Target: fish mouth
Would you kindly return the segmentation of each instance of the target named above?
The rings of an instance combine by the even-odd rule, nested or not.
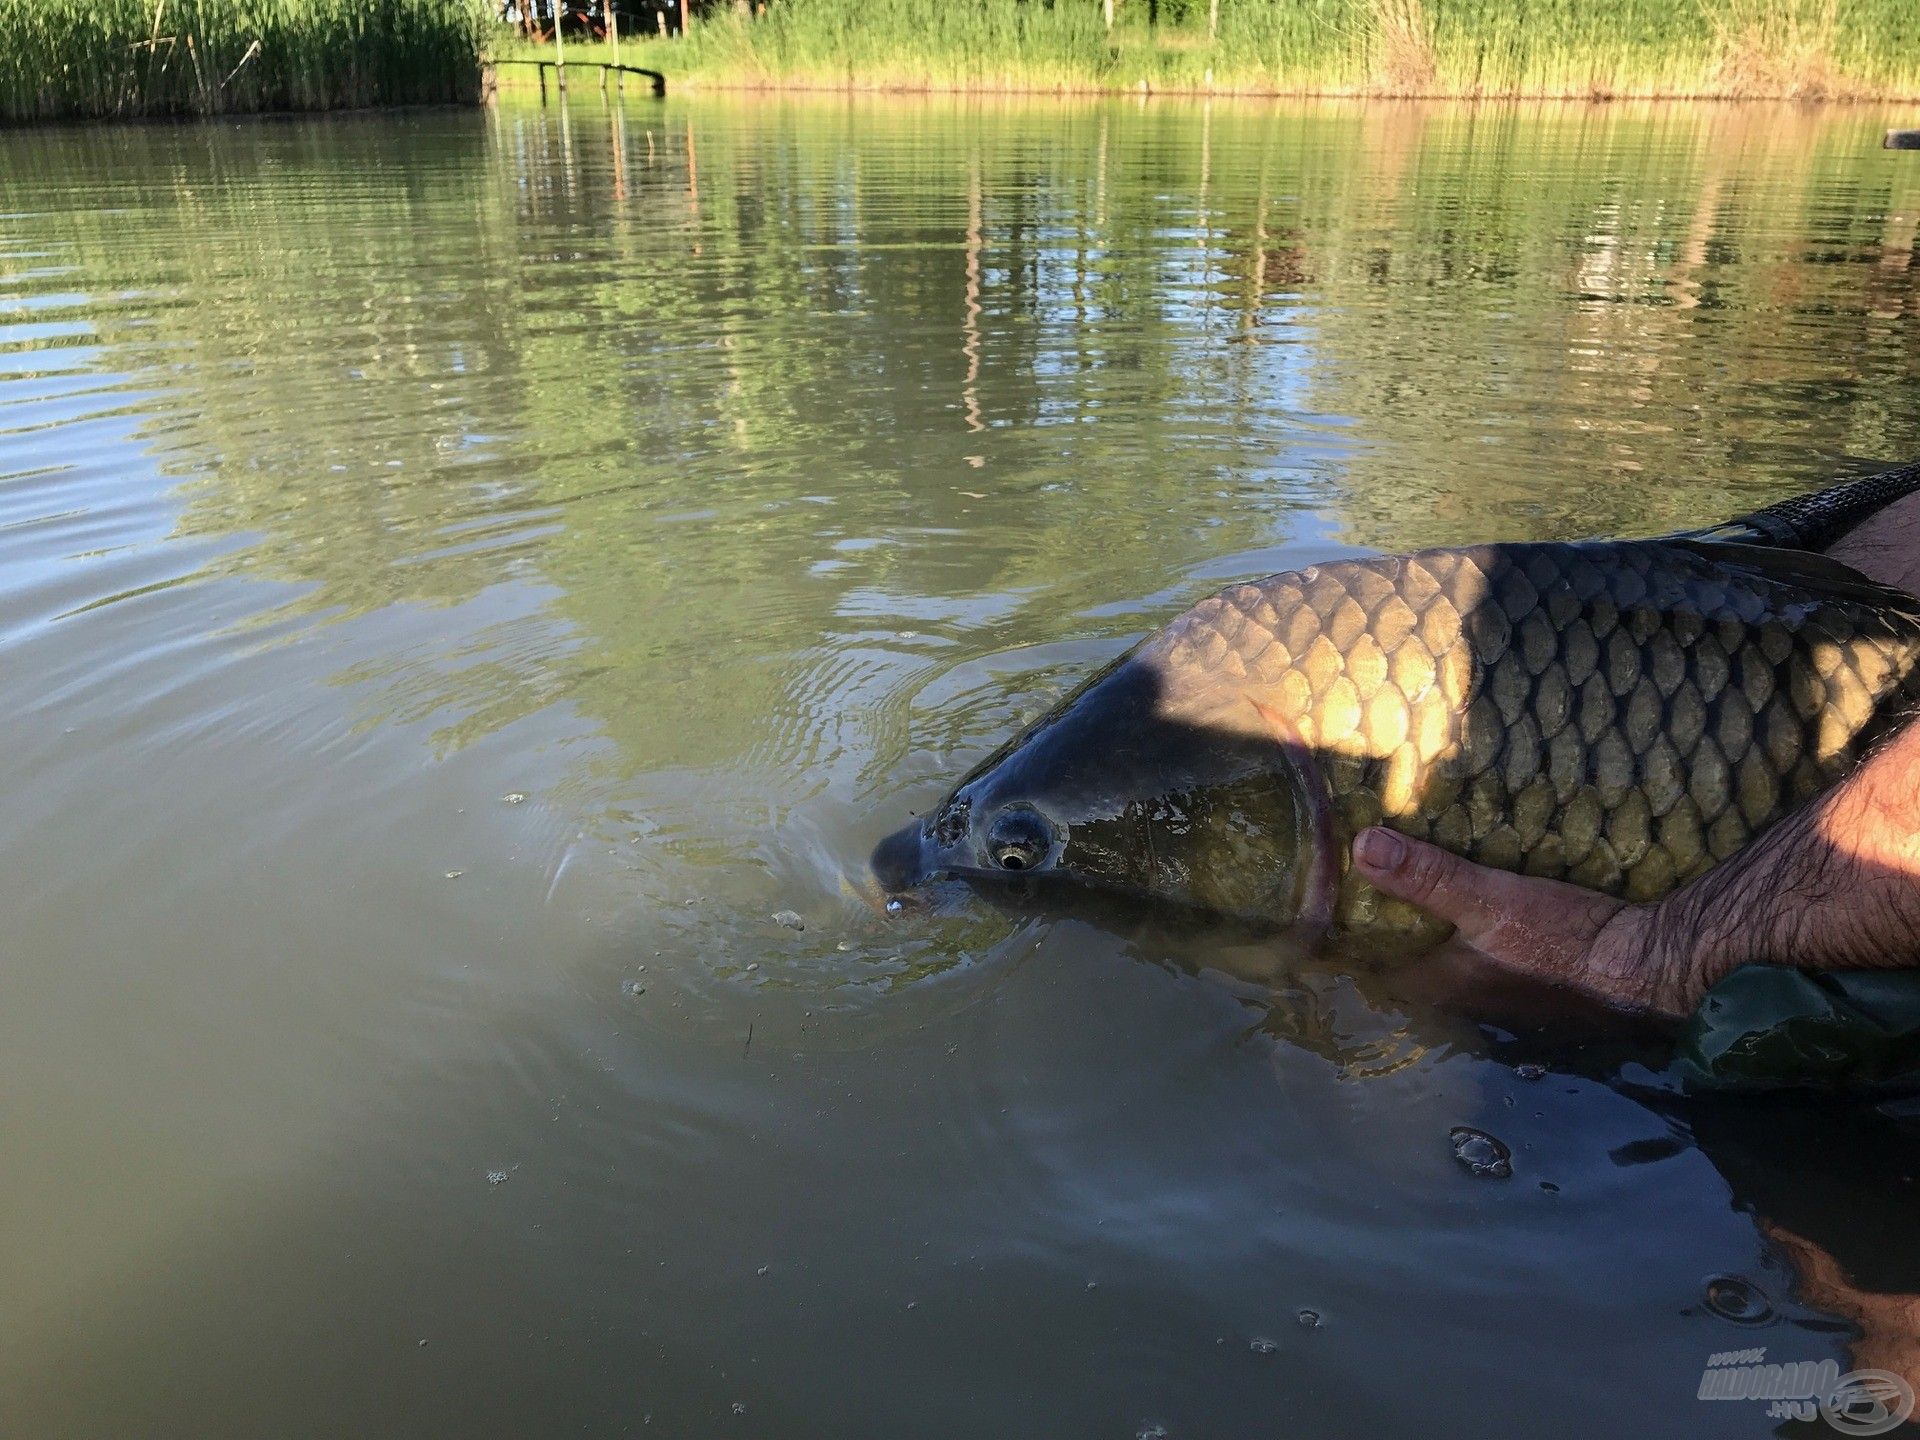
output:
[[[850,875],[843,872],[838,877],[839,893],[878,915],[889,913],[890,898],[871,873]]]
[[[869,861],[870,871],[881,894],[891,899],[902,897],[918,890],[934,877],[926,863],[925,839],[918,824],[911,824],[888,836],[877,845]]]
[[[856,887],[864,898],[877,894],[880,898],[875,907],[893,914],[944,909],[965,893],[1009,891],[1028,895],[1047,871],[1011,872],[943,862],[919,823],[911,824],[886,837],[875,848],[869,860],[870,883]]]

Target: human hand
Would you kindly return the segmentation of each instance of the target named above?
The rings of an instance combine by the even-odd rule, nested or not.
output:
[[[1504,970],[1565,986],[1614,1007],[1679,1015],[1691,1010],[1706,986],[1675,946],[1662,943],[1655,907],[1634,905],[1570,884],[1483,867],[1434,846],[1379,826],[1362,831],[1354,841],[1353,856],[1358,871],[1381,891],[1411,903],[1456,927],[1455,946]]]

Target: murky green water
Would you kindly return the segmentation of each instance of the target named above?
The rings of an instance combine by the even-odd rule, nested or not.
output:
[[[1261,957],[1071,920],[874,916],[844,891],[872,841],[1091,665],[1219,584],[1357,548],[1700,524],[1825,477],[1846,458],[1920,454],[1915,287],[1920,160],[1879,151],[1879,111],[707,102],[608,109],[0,135],[0,1425],[17,1436],[518,1435],[1122,1437],[1766,1434],[1764,1406],[1694,1398],[1710,1353],[1763,1344],[1778,1361],[1845,1357],[1845,1315],[1798,1297],[1769,1231],[1808,1236],[1868,1289],[1913,1288],[1912,1159],[1872,1116],[1679,1104],[1592,1057],[1529,1080],[1500,1033],[1336,972],[1281,976],[1273,1015],[1215,976]],[[1458,1124],[1513,1147],[1511,1180],[1472,1177],[1449,1153]],[[1764,1293],[1761,1327],[1715,1314],[1706,1280],[1731,1274]]]

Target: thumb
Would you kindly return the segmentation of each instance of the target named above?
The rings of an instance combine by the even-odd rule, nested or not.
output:
[[[1409,902],[1454,925],[1462,938],[1473,942],[1527,904],[1531,887],[1540,883],[1472,863],[1448,851],[1382,827],[1371,827],[1357,834],[1352,850],[1356,866],[1367,880],[1384,893]]]

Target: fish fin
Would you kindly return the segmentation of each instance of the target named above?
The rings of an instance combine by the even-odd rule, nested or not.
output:
[[[1770,582],[1799,585],[1825,598],[1854,600],[1877,608],[1920,618],[1920,599],[1903,590],[1876,581],[1826,554],[1747,543],[1674,537],[1662,542],[1706,558],[1717,566],[1742,570]]]
[[[1341,857],[1338,852],[1329,787],[1311,751],[1292,722],[1279,711],[1249,696],[1249,701],[1270,728],[1296,778],[1301,801],[1302,843],[1309,852],[1302,870],[1296,923],[1324,933],[1332,928],[1342,873]]]
[[[1707,529],[1683,532],[1671,538],[1815,552],[1823,550],[1884,507],[1920,489],[1920,464],[1908,464],[1837,484],[1812,493],[1796,496]]]

